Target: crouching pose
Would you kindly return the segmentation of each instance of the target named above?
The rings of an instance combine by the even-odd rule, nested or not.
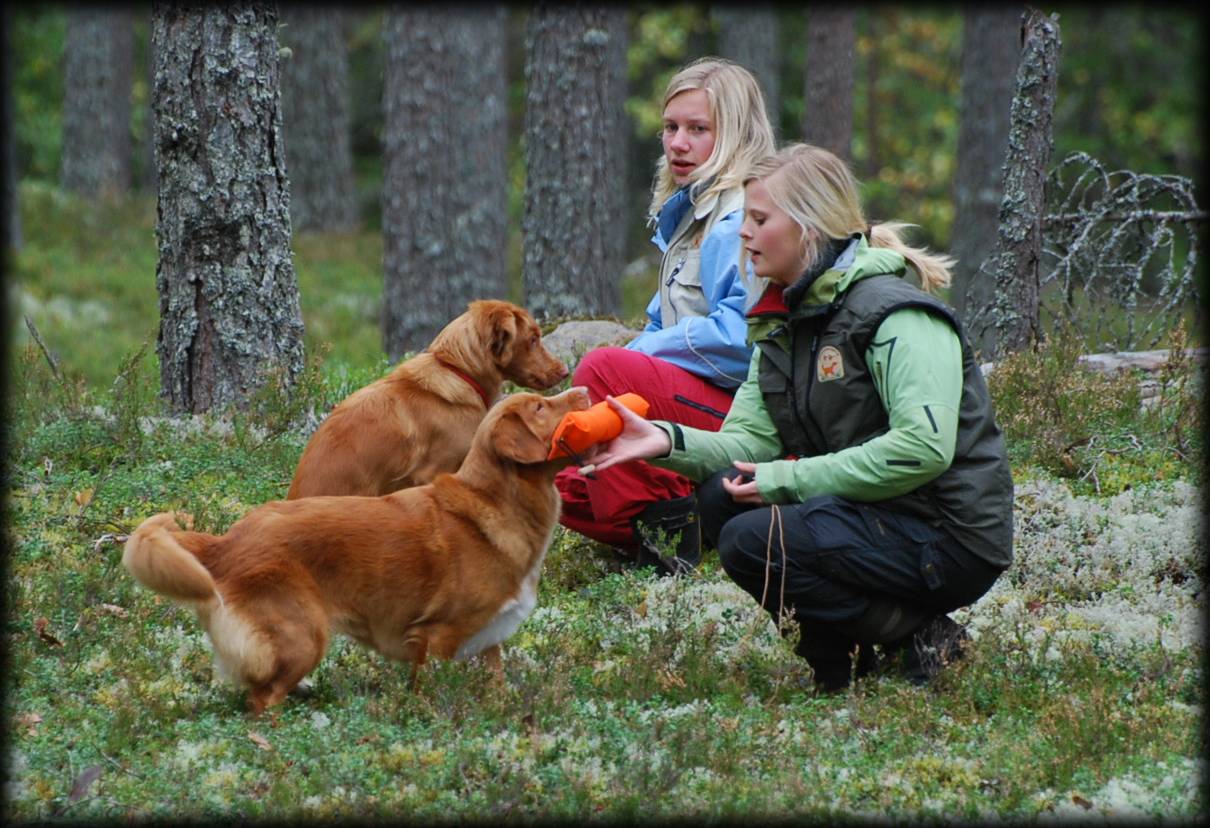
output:
[[[960,653],[968,635],[946,613],[979,599],[1011,561],[1013,489],[1005,448],[987,389],[968,341],[951,309],[930,293],[949,282],[952,260],[902,243],[897,223],[867,226],[857,194],[857,183],[844,162],[825,150],[800,143],[762,160],[745,176],[745,216],[740,235],[755,273],[766,285],[748,314],[749,338],[756,346],[746,379],[718,433],[639,418],[615,404],[625,423],[623,433],[592,457],[597,470],[641,458],[699,480],[703,538],[717,547],[725,572],[775,616],[790,613],[802,632],[797,651],[811,666],[819,689],[838,690],[874,667],[873,643],[894,657],[906,677],[923,684]],[[918,275],[922,290],[904,279],[909,264]]]

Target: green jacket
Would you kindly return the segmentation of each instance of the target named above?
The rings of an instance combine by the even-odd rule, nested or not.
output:
[[[782,303],[780,287],[771,287],[749,313],[749,335],[756,347],[747,376],[719,433],[656,422],[671,435],[672,452],[651,462],[700,480],[738,460],[757,462],[756,483],[768,503],[797,503],[822,493],[875,502],[917,515],[945,528],[975,554],[1000,567],[1011,562],[1011,481],[1001,435],[995,425],[985,385],[953,314],[939,301],[904,282],[905,260],[895,251],[869,247],[865,237],[856,237],[828,270],[815,279],[792,312]]]

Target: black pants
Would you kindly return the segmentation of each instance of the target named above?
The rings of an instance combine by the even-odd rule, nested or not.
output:
[[[836,624],[857,619],[866,611],[871,595],[887,597],[938,615],[972,603],[989,589],[1001,571],[959,546],[947,533],[919,519],[887,510],[874,503],[863,503],[829,495],[814,497],[802,503],[779,506],[781,529],[771,521],[773,508],[736,503],[722,487],[721,479],[734,477],[738,472],[728,468],[705,481],[698,489],[703,541],[717,548],[725,573],[759,602],[778,619],[783,589],[785,606],[802,630],[803,656],[815,649],[820,655],[850,650],[853,642],[833,629]]]

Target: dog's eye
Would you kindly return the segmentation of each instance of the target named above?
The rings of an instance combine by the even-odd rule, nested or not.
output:
[[[545,409],[544,408],[544,404],[540,402],[538,402],[535,410],[536,412],[540,412]]]

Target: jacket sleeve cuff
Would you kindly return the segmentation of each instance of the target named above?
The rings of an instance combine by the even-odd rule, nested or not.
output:
[[[755,477],[758,492],[766,503],[774,504],[797,503],[807,499],[798,490],[795,472],[795,464],[803,461],[779,460],[770,462],[757,464]]]
[[[671,458],[675,453],[684,451],[684,435],[682,430],[679,425],[666,421],[653,421],[654,425],[664,431],[669,436],[670,442],[670,447],[669,452],[651,459],[655,460]]]

